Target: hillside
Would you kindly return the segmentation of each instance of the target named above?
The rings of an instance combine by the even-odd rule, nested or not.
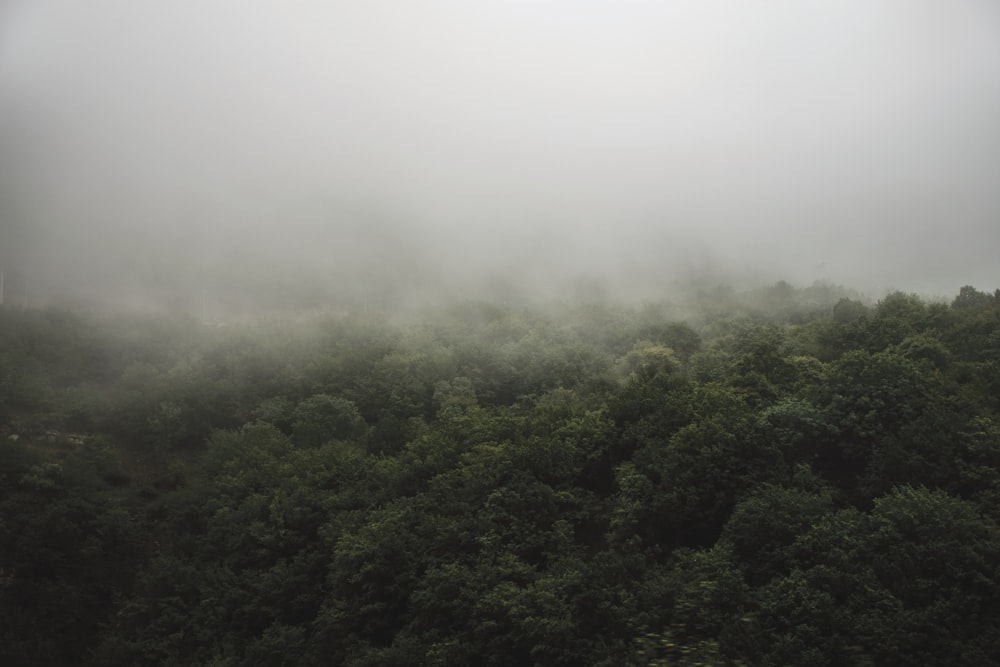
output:
[[[992,664],[1000,649],[1000,297],[966,286],[947,304],[896,291],[873,303],[829,284],[800,289],[783,283],[747,293],[720,287],[678,302],[507,304],[467,301],[400,315],[372,310],[210,326],[194,320],[6,308],[0,310],[0,660],[5,665],[695,665]]]

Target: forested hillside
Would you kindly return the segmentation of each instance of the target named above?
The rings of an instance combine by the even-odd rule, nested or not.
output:
[[[682,305],[551,304],[548,308],[466,302],[402,317],[369,311],[215,327],[191,320],[86,315],[57,310],[0,309],[0,661],[5,665],[859,665],[990,665],[1000,658],[1000,295],[966,287],[948,304],[895,292],[874,303],[824,284],[800,290],[781,283],[756,293],[714,289]]]

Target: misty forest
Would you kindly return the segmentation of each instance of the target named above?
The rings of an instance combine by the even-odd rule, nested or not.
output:
[[[1000,297],[965,286],[949,305],[895,292],[872,305],[823,284],[801,289],[782,283],[755,292],[706,291],[683,312],[667,303],[628,308],[605,304],[554,305],[544,310],[471,301],[396,319],[370,312],[219,328],[191,318],[90,317],[56,309],[0,310],[1,423],[0,646],[5,664],[184,665],[489,665],[758,664],[762,665],[989,664],[1000,654]]]
[[[996,0],[663,0],[330,0],[170,0],[0,0],[0,666],[24,666],[751,666],[996,665],[1000,663],[1000,8]]]

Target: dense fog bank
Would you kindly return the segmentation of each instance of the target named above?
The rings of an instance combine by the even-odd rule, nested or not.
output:
[[[198,310],[205,300],[265,307],[296,300],[416,302],[426,298],[480,298],[504,291],[569,299],[581,291],[655,299],[676,282],[722,278],[739,289],[753,284],[833,282],[877,296],[896,289],[938,296],[970,283],[987,289],[1000,283],[994,248],[1000,246],[1000,15],[987,0],[846,2],[776,8],[767,2],[577,3],[550,0],[481,7],[450,1],[301,4],[185,0],[155,7],[110,1],[13,0],[0,4],[0,263],[13,301],[93,300]]]

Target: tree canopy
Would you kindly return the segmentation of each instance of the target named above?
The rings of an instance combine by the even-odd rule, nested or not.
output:
[[[686,305],[553,304],[549,311],[470,302],[400,320],[373,313],[217,328],[186,321],[130,317],[98,318],[56,310],[0,308],[0,662],[12,665],[343,665],[991,664],[1000,650],[1000,299],[966,286],[949,305],[898,292],[872,303],[833,288],[800,290],[783,283],[758,293],[721,292]]]

